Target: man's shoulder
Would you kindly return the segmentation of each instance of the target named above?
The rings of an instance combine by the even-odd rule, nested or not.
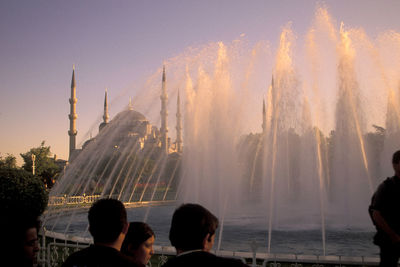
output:
[[[395,182],[396,176],[392,176],[394,177],[388,177],[381,182],[380,186],[383,187],[391,186],[395,184]]]
[[[248,266],[241,261],[241,260],[233,258],[217,257],[218,261],[221,264],[217,266],[246,266]]]
[[[76,252],[70,255],[67,259],[62,266],[65,267],[80,267],[103,266],[101,267],[114,266],[135,267],[136,265],[125,256],[115,249],[107,247],[95,246],[92,246]]]
[[[63,262],[62,267],[66,267],[75,266],[78,264],[84,264],[85,260],[89,257],[90,252],[88,251],[92,250],[88,247],[81,250],[75,252],[68,256],[68,257],[64,263]],[[83,266],[85,265],[81,265],[79,266]]]
[[[237,259],[221,257],[215,255],[211,253],[205,252],[194,252],[192,253],[176,257],[169,260],[163,267],[176,267],[191,266],[195,267],[200,266],[208,266],[212,267],[215,266],[222,267],[226,266],[239,267],[247,266],[241,260]]]
[[[391,177],[387,177],[383,182],[384,184],[391,185],[396,185],[398,182],[399,178],[397,176],[393,176]]]
[[[377,191],[376,189],[375,195],[383,193],[389,190],[392,190],[397,183],[396,179],[397,180],[396,176],[392,176],[394,177],[388,177],[381,182],[378,186]]]

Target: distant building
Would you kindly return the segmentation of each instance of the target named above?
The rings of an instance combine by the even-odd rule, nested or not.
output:
[[[167,124],[168,118],[167,104],[168,98],[166,87],[166,75],[164,66],[162,77],[162,88],[160,97],[161,101],[161,126],[159,130],[156,126],[151,125],[144,115],[139,112],[134,110],[130,101],[127,109],[122,111],[109,121],[108,106],[108,99],[107,88],[105,92],[103,121],[99,126],[99,132],[98,136],[91,138],[84,143],[81,149],[76,148],[76,134],[77,136],[76,121],[77,117],[76,110],[76,104],[77,102],[76,93],[75,70],[73,69],[71,86],[70,111],[69,117],[70,123],[70,128],[68,132],[70,138],[69,145],[69,161],[73,161],[90,143],[97,141],[99,135],[104,134],[110,134],[106,145],[111,145],[115,148],[122,148],[129,145],[135,144],[134,147],[137,152],[163,154],[168,155],[172,153],[182,153],[183,146],[182,133],[182,116],[180,110],[180,96],[178,92],[177,101],[177,111],[176,140],[173,144],[168,136],[168,128]]]

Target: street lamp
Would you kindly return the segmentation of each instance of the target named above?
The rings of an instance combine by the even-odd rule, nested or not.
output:
[[[32,174],[35,175],[35,160],[36,156],[33,154],[31,155],[32,161]]]

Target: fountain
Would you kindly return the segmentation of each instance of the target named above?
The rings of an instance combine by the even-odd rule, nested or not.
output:
[[[169,245],[167,238],[168,226],[175,204],[167,206],[150,206],[151,202],[166,203],[171,200],[200,203],[210,209],[220,218],[221,224],[216,243],[216,250],[249,250],[249,243],[266,253],[280,253],[359,256],[377,256],[377,250],[372,244],[373,227],[367,212],[372,193],[383,178],[392,174],[389,157],[400,145],[399,88],[400,34],[392,31],[384,32],[373,42],[362,29],[351,29],[342,24],[338,29],[325,8],[317,8],[313,23],[305,38],[305,47],[296,49],[296,38],[289,24],[283,28],[275,54],[269,42],[261,41],[252,45],[243,37],[230,43],[212,43],[202,47],[189,49],[182,54],[165,62],[167,77],[166,88],[169,100],[178,97],[178,102],[170,101],[160,119],[159,106],[161,69],[149,78],[128,109],[120,113],[89,142],[67,168],[64,174],[51,192],[52,199],[61,198],[114,197],[132,205],[146,204],[148,206],[133,209],[128,219],[146,220],[155,228],[158,244]],[[69,217],[51,212],[69,206],[64,202],[59,205],[52,205],[44,219],[47,230],[72,235],[88,236],[85,214],[72,210]],[[166,152],[158,136],[166,129],[167,125],[182,125],[184,145],[182,153],[168,141],[170,149]],[[173,114],[160,130],[150,125],[149,121],[158,124],[165,113]],[[170,136],[175,137],[175,131],[169,130]],[[267,86],[268,77],[272,77],[271,84]],[[144,112],[149,120],[136,110]],[[146,138],[140,136],[142,130]]]

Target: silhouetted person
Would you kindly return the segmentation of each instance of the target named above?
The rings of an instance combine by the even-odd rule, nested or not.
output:
[[[89,231],[93,237],[94,244],[80,251],[76,252],[67,258],[63,265],[65,267],[92,267],[143,266],[134,263],[127,257],[120,252],[121,246],[123,242],[129,226],[127,222],[127,217],[125,207],[120,201],[113,199],[101,199],[94,203],[90,209],[88,214],[89,226]]]
[[[22,244],[22,257],[21,259],[23,264],[20,266],[33,266],[37,264],[37,258],[39,250],[39,245],[38,234],[40,222],[36,219],[24,223],[23,231]]]
[[[177,256],[169,260],[163,267],[192,266],[190,267],[205,266],[216,266],[221,267],[226,266],[239,267],[247,266],[242,261],[235,259],[219,257],[211,253],[210,252],[214,243],[215,233],[218,226],[218,219],[209,211],[200,205],[196,204],[184,204],[174,211],[172,219],[169,237],[172,245],[176,248]]]
[[[377,233],[374,237],[374,243],[380,247],[380,266],[397,266],[400,255],[400,151],[396,151],[393,155],[392,162],[395,173],[393,177],[387,179],[381,183],[372,198],[371,204],[369,208],[369,211],[373,221],[377,229]]]
[[[130,222],[129,229],[121,248],[121,252],[126,255],[132,258],[133,261],[139,264],[146,265],[149,261],[151,257],[154,253],[153,246],[155,240],[155,236],[153,231],[150,226],[145,223],[141,222]]]
[[[0,248],[0,253],[2,261],[9,264],[12,266],[31,267],[37,264],[37,255],[39,251],[38,232],[40,222],[36,218],[28,217],[15,217],[11,218],[6,215],[5,219],[10,221],[5,225],[1,224],[3,231]]]

